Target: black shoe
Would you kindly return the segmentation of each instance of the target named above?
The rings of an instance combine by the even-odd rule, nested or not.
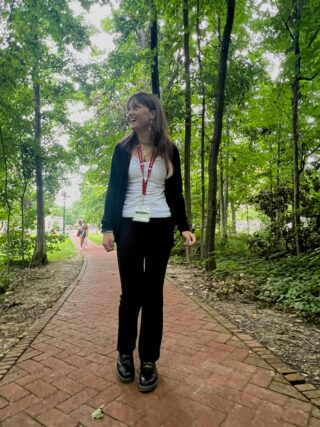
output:
[[[119,380],[124,383],[128,383],[134,380],[135,374],[135,372],[133,356],[119,353],[119,356],[117,360],[116,369],[116,373]]]
[[[142,362],[141,364],[141,368],[138,387],[140,392],[150,392],[154,390],[157,386],[159,381],[156,366],[156,364],[152,362]]]

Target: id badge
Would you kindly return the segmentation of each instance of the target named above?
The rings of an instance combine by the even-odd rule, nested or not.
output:
[[[144,222],[146,223],[150,221],[150,208],[147,206],[142,205],[140,206],[136,206],[134,213],[133,220],[134,221],[140,222]]]

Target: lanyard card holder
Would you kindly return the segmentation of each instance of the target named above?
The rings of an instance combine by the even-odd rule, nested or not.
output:
[[[155,152],[153,151],[151,159],[149,165],[147,175],[147,179],[144,178],[144,163],[142,154],[142,150],[140,144],[138,144],[137,147],[138,154],[142,176],[142,204],[135,207],[134,215],[132,219],[134,221],[146,223],[150,222],[150,207],[144,205],[144,197],[146,194],[147,186],[151,173],[155,158]]]
[[[140,205],[141,206],[136,206],[134,213],[133,220],[134,221],[147,223],[150,222],[150,209],[148,206]]]

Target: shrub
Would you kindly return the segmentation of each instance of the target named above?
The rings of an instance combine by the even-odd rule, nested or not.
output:
[[[18,265],[23,264],[22,261],[26,264],[31,261],[35,245],[36,237],[29,234],[25,234],[23,242],[21,240],[21,231],[15,230],[10,232],[9,241],[8,240],[7,234],[0,235],[0,257],[3,263],[8,263],[8,261],[10,265]],[[45,237],[46,239],[46,247],[48,253],[53,252],[59,250],[59,244],[65,240],[66,236],[61,234],[51,233],[46,233]]]

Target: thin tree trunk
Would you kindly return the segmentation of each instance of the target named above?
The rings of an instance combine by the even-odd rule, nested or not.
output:
[[[150,47],[153,54],[153,60],[151,66],[151,73],[152,93],[158,96],[160,100],[160,85],[159,78],[158,55],[158,32],[157,11],[156,6],[153,0],[151,0],[151,4],[152,20],[150,32],[151,37],[150,38]]]
[[[189,28],[189,17],[188,0],[183,0],[183,14],[184,36],[184,58],[185,80],[185,135],[184,158],[184,192],[186,207],[187,216],[190,227],[192,224],[191,199],[190,167],[191,134],[191,94],[190,71],[190,50],[189,41],[190,37]]]
[[[11,234],[10,236],[11,231],[10,226],[11,217],[12,205],[9,200],[8,187],[8,168],[7,155],[4,142],[1,125],[0,128],[0,139],[3,155],[4,165],[5,171],[4,194],[4,198],[5,204],[7,208],[7,227],[6,231],[7,243],[7,271],[9,271],[11,262]]]
[[[300,49],[300,41],[299,43],[300,31],[299,27],[301,16],[301,1],[296,0],[294,5],[295,11],[294,11],[296,23],[296,27],[295,36],[293,40],[295,57],[295,78],[292,87],[292,140],[293,162],[293,227],[296,250],[296,254],[299,255],[301,251],[300,234],[300,191],[299,168],[299,110],[300,88],[301,64]]]
[[[273,182],[273,154],[272,141],[270,140],[268,141],[269,145],[269,151],[270,155],[269,166],[269,184],[270,192],[272,193],[274,189]]]
[[[227,226],[228,208],[228,171],[229,149],[229,123],[227,117],[226,124],[226,134],[225,155],[223,159],[220,154],[220,168],[219,166],[220,174],[220,229],[222,241],[225,242],[228,240]]]
[[[232,230],[233,234],[236,234],[236,212],[237,210],[235,206],[233,201],[231,200],[230,204],[231,208],[231,212]]]
[[[214,131],[211,146],[209,161],[209,178],[208,201],[208,215],[206,235],[207,260],[206,265],[206,270],[211,270],[216,268],[215,248],[215,234],[217,210],[217,170],[219,151],[221,141],[222,129],[224,106],[225,88],[227,72],[227,64],[230,41],[234,18],[235,6],[235,0],[227,0],[227,16],[223,34],[218,70],[218,74],[216,86],[215,112],[214,117]]]
[[[280,129],[280,125],[278,128],[277,151],[277,171],[276,175],[277,187],[278,189],[280,186],[280,177],[281,159],[281,149],[280,136],[281,134]]]
[[[225,218],[226,218],[225,211],[225,207],[224,182],[224,172],[223,161],[222,156],[220,156],[219,167],[219,187],[220,213],[220,231],[222,240],[225,241],[227,238]]]
[[[21,220],[21,229],[20,244],[21,242],[20,252],[21,260],[24,266],[25,256],[25,222],[24,207],[25,195],[27,187],[27,181],[28,180],[24,179],[24,183],[22,193],[20,197]]]
[[[229,119],[227,116],[226,127],[226,149],[225,164],[224,193],[224,210],[225,218],[224,220],[226,229],[224,230],[226,231],[225,235],[225,239],[228,239],[228,218],[229,196],[229,169],[230,147],[230,126]]]
[[[205,215],[206,211],[205,182],[205,127],[206,105],[206,97],[205,82],[203,78],[202,62],[201,53],[201,43],[200,20],[200,0],[197,0],[197,17],[196,24],[197,46],[197,55],[199,67],[199,76],[201,83],[202,100],[201,117],[201,155],[200,153],[201,161],[201,224],[200,247],[200,255],[202,259],[205,255],[205,223],[206,219]]]
[[[35,249],[30,266],[43,265],[47,263],[47,259],[45,233],[44,200],[43,175],[41,136],[41,112],[39,72],[39,64],[41,59],[41,55],[39,49],[38,31],[39,21],[39,10],[38,0],[32,0],[32,7],[34,12],[31,24],[33,34],[32,39],[33,53],[34,55],[32,73],[32,77],[34,101],[34,146],[36,189],[37,211],[37,232]]]
[[[41,124],[40,101],[40,84],[35,80],[33,84],[34,98],[35,129],[34,135],[35,149],[35,161],[36,183],[37,216],[37,229],[36,246],[31,265],[33,266],[46,264],[47,260],[45,234],[44,202],[42,163],[41,136]]]
[[[205,240],[205,236],[206,214],[206,199],[205,194],[206,190],[205,183],[205,125],[206,103],[206,98],[204,92],[202,100],[201,121],[201,241],[200,254],[202,259],[205,255],[206,251]]]

